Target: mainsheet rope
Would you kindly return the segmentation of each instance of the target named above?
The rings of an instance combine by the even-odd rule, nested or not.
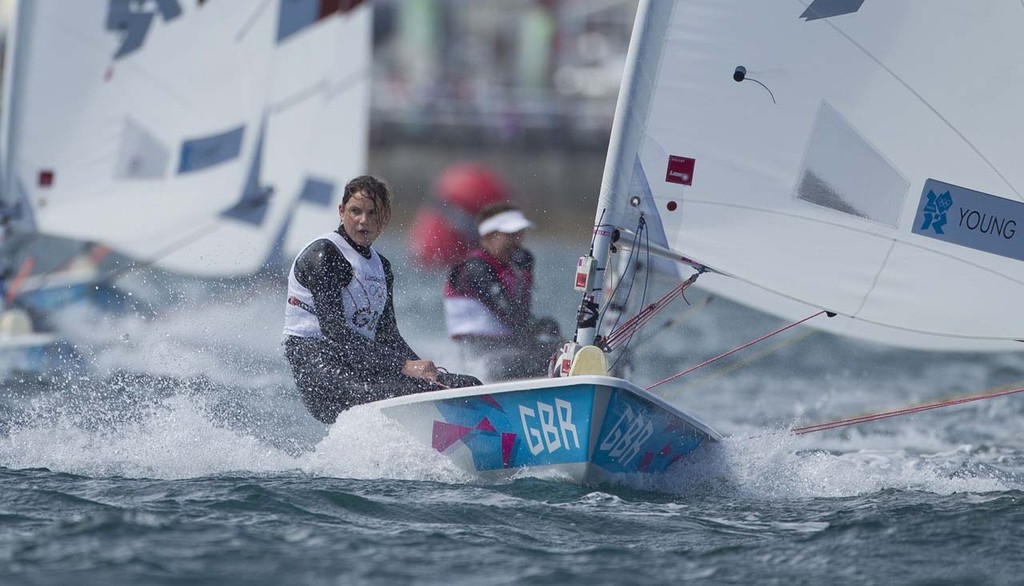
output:
[[[988,393],[962,398],[941,401],[933,403],[844,419],[823,423],[792,428],[792,432],[799,435],[828,430],[860,423],[868,422],[950,406],[1020,393],[1024,392],[1024,388],[1015,389]]]
[[[644,389],[648,391],[663,384],[676,379],[702,367],[733,354],[748,347],[805,322],[828,312],[823,309],[811,315],[762,336],[717,356],[700,363],[683,371],[666,378],[651,385]]]
[[[1017,394],[1024,393],[1024,387],[1014,389],[985,393],[978,395],[940,401],[932,403],[838,420],[822,423],[791,428],[792,433],[799,435],[829,430],[852,425],[917,413],[929,410]],[[655,383],[644,389],[648,391],[652,389],[737,352],[816,317],[829,312],[823,310],[771,332],[749,342]],[[685,286],[675,288],[681,291]],[[696,274],[690,280],[695,280]]]
[[[790,428],[794,434],[801,435],[916,413],[934,409],[1016,394],[1024,392],[1024,387],[1015,389],[992,392],[905,408],[810,425]],[[640,312],[628,320],[608,336],[602,343],[606,351],[610,351],[624,341],[628,341],[636,331],[645,325],[660,311],[678,297],[683,295],[683,291],[695,281],[701,273],[697,272],[688,279],[665,294],[662,298],[646,307]],[[659,381],[645,388],[647,391],[694,371],[821,315],[830,313],[824,309],[802,319],[775,330],[742,345]]]

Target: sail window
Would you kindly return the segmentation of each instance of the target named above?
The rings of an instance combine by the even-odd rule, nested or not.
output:
[[[828,103],[823,101],[804,155],[804,164],[798,177],[795,198],[846,214],[896,227],[909,189],[909,181],[869,143]]]

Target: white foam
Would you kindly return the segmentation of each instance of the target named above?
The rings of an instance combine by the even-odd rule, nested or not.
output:
[[[993,477],[982,477],[960,472],[962,456],[970,447],[962,446],[951,454],[939,452],[916,453],[903,448],[903,442],[890,437],[888,448],[860,447],[857,439],[843,442],[832,440],[833,449],[823,449],[817,438],[798,437],[785,430],[748,437],[728,438],[723,445],[724,467],[730,476],[730,483],[743,492],[766,498],[819,497],[846,497],[874,493],[886,489],[917,490],[943,495],[962,492],[983,493],[1023,488],[1021,483]]]
[[[91,426],[64,416],[51,421],[41,419],[17,427],[0,440],[0,461],[9,468],[47,468],[51,470],[90,476],[114,476],[164,478],[191,478],[235,471],[262,472],[280,471],[294,467],[294,459],[283,452],[260,442],[254,438],[215,424],[191,397],[176,396],[167,399],[137,419],[120,422],[112,426]]]
[[[329,431],[315,423],[298,400],[280,345],[283,310],[283,280],[277,287],[247,282],[224,286],[182,279],[157,319],[69,314],[60,327],[84,349],[97,348],[89,357],[99,378],[121,370],[182,379],[201,377],[215,384],[203,394],[182,385],[122,420],[103,417],[104,410],[118,411],[110,397],[81,396],[69,407],[31,410],[0,436],[0,465],[15,468],[41,467],[91,476],[182,478],[240,472],[269,473],[297,470],[315,475],[361,478],[389,478],[464,483],[473,479],[431,449],[413,442],[400,428],[369,407],[348,410]],[[1024,371],[1024,358],[1015,355],[983,360],[960,358],[932,363],[919,356],[854,350],[852,361],[835,365],[837,343],[813,339],[781,350],[794,363],[788,368],[778,366],[776,354],[761,357],[736,374],[723,368],[666,386],[663,394],[730,435],[713,457],[679,466],[676,474],[653,487],[662,490],[738,490],[762,497],[844,497],[892,489],[983,493],[1022,488],[1024,475],[1017,460],[1003,453],[1021,449],[1018,419],[1022,410],[1006,399],[807,436],[765,430],[766,425],[820,421],[914,404],[995,384],[991,373]],[[775,327],[775,322],[761,317],[751,325],[749,311],[718,302],[654,341],[639,374],[657,380]],[[440,290],[443,274],[418,275],[406,270],[393,245],[386,250],[397,268],[396,307],[402,332],[418,352],[453,371],[465,370],[456,347],[445,337]],[[578,297],[554,282],[550,251],[538,253],[540,285],[538,312],[571,317]],[[247,422],[246,412],[277,414],[281,418]],[[266,438],[302,438],[297,448]],[[235,410],[227,416],[215,407],[226,402]],[[53,392],[71,395],[80,391],[70,388]]]
[[[410,436],[398,425],[370,406],[358,406],[342,413],[330,429],[329,433],[315,448],[313,452],[300,459],[302,469],[317,475],[359,478],[381,478],[423,480],[457,483],[472,481],[472,477],[456,467],[446,458],[429,447],[419,443]]]

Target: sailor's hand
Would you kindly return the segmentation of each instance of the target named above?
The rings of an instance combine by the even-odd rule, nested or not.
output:
[[[407,360],[401,369],[401,373],[410,377],[423,379],[436,382],[438,374],[438,370],[435,364],[430,360]]]

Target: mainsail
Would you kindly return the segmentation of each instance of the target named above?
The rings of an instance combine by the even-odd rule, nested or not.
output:
[[[701,0],[641,2],[597,215],[607,225],[634,230],[642,209],[647,222],[662,226],[667,248],[723,275],[706,275],[698,283],[783,317],[804,317],[819,307],[841,315],[817,325],[867,339],[915,347],[969,350],[1018,348],[1024,336],[1024,314],[1016,309],[1024,290],[1024,170],[1018,160],[1024,149],[1024,118],[1018,114],[1024,74],[1018,66],[1024,56],[1024,5],[1009,0],[978,4],[919,0],[900,2],[755,2]]]
[[[103,243],[132,258],[180,273],[217,276],[252,273],[278,252],[301,196],[311,201],[330,201],[340,180],[365,166],[366,95],[342,90],[354,75],[365,74],[369,60],[369,7],[352,3],[324,12],[316,2],[263,2],[242,6],[228,2],[132,2],[120,0],[40,1],[18,3],[8,44],[2,147],[4,198],[21,205],[21,229],[59,237]]]

